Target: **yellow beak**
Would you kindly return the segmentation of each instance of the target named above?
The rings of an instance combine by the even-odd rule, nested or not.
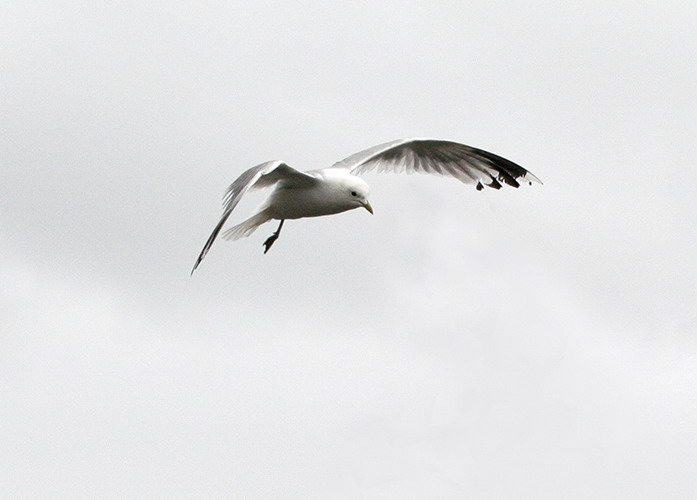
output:
[[[371,205],[367,200],[363,205],[366,210],[370,212],[371,214],[375,214],[374,213],[373,209]]]

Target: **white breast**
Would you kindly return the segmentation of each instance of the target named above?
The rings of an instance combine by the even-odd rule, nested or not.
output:
[[[311,187],[288,187],[280,185],[275,189],[269,199],[269,209],[274,219],[294,219],[329,215],[339,213],[356,207],[346,199],[344,187],[333,179],[325,179]]]

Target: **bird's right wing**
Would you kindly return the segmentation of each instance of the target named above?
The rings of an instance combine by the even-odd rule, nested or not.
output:
[[[479,191],[485,186],[495,189],[500,189],[503,183],[515,187],[519,186],[518,178],[528,182],[542,183],[538,178],[521,166],[495,154],[456,142],[430,139],[412,138],[398,140],[376,146],[354,154],[332,166],[335,168],[347,169],[350,173],[357,175],[371,171],[384,172],[419,172],[453,177],[465,183],[475,184]]]
[[[208,252],[228,218],[245,193],[251,189],[270,187],[279,182],[293,186],[308,186],[318,181],[313,175],[292,168],[284,162],[276,160],[263,163],[247,170],[240,175],[227,189],[223,199],[224,209],[222,216],[204,246],[192,270],[192,275]]]

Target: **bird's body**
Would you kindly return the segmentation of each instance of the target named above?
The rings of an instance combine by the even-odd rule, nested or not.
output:
[[[358,208],[362,203],[356,204],[355,197],[349,196],[351,192],[356,192],[362,201],[367,201],[368,186],[363,180],[343,170],[337,169],[326,169],[307,172],[306,173],[314,177],[314,181],[307,185],[296,186],[290,183],[279,182],[267,200],[269,214],[273,220],[295,219],[336,214],[354,208]]]
[[[479,191],[485,186],[499,190],[503,183],[516,187],[520,178],[530,182],[541,182],[536,177],[519,165],[494,154],[454,142],[428,139],[404,139],[380,145],[355,154],[327,168],[305,172],[298,171],[281,161],[267,162],[247,170],[228,188],[224,200],[224,212],[193,267],[192,274],[206,255],[226,221],[245,193],[251,189],[275,186],[272,193],[253,216],[223,233],[225,239],[236,239],[248,236],[261,225],[271,220],[281,220],[279,227],[264,243],[266,253],[278,237],[285,220],[330,215],[361,207],[365,208],[372,214],[373,210],[368,199],[369,189],[367,184],[354,174],[370,171],[417,172],[430,173],[454,177],[465,183],[475,184]]]

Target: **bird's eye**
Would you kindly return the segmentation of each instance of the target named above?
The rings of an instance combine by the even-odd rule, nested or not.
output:
[[[357,192],[355,191],[353,191],[352,190],[351,195],[355,197],[356,195],[357,197]]]

